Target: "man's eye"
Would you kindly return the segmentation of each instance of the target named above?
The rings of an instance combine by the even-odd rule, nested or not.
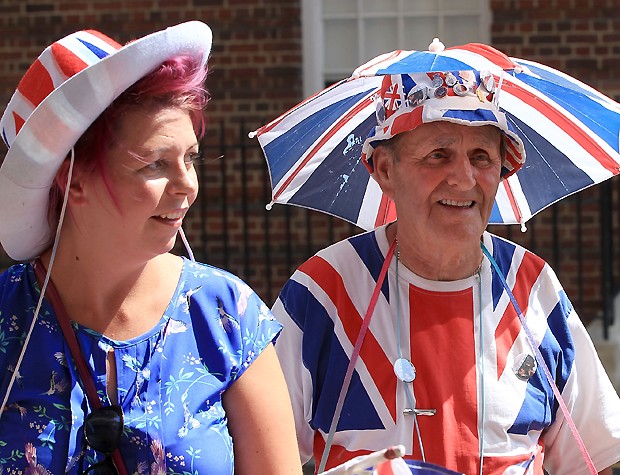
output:
[[[481,153],[474,154],[472,158],[473,158],[474,161],[481,162],[488,162],[490,159],[490,155],[484,152],[479,152]]]
[[[429,154],[429,158],[434,159],[440,159],[445,157],[447,155],[443,152],[438,150],[439,151],[434,151]]]

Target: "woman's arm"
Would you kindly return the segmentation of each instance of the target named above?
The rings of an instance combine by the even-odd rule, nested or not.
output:
[[[228,419],[228,428],[234,442],[235,475],[301,474],[302,470],[296,439],[291,405],[285,381],[273,345],[271,343],[256,359],[245,372],[223,395],[223,403]]]

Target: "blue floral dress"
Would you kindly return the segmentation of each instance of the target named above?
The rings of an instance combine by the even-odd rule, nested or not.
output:
[[[238,379],[254,360],[279,334],[281,326],[256,294],[238,278],[214,267],[185,260],[177,289],[160,322],[146,334],[127,341],[115,341],[80,325],[73,324],[85,360],[96,376],[95,385],[104,402],[109,403],[105,394],[106,353],[113,348],[116,357],[118,400],[124,411],[125,425],[120,447],[129,474],[232,474],[234,470],[233,443],[227,428],[227,416],[222,405],[222,394]],[[104,457],[85,445],[82,427],[90,408],[71,355],[51,306],[45,299],[0,423],[0,472],[34,474],[79,474]],[[40,292],[31,264],[20,264],[12,267],[0,276],[0,397],[4,398],[26,335],[31,324]]]

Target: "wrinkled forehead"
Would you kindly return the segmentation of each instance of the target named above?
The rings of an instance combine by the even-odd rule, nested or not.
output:
[[[464,125],[441,121],[422,124],[414,129],[400,133],[395,136],[386,142],[399,143],[403,146],[443,148],[449,148],[463,146],[468,149],[477,148],[482,148],[491,151],[500,151],[504,139],[502,131],[497,127],[490,125],[473,126],[469,125]]]

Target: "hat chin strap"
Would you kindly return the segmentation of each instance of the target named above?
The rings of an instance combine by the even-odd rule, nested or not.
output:
[[[189,257],[191,261],[195,261],[194,255],[189,243],[189,242],[182,228],[183,227],[180,227],[178,232],[185,247]]]
[[[49,263],[43,284],[40,291],[40,295],[35,309],[34,316],[27,334],[19,357],[8,385],[7,390],[0,407],[0,415],[4,412],[10,393],[18,374],[35,325],[37,321],[40,310],[50,278],[56,254],[63,222],[65,216],[73,170],[75,157],[74,148],[72,147],[70,153],[70,162],[67,179],[58,225],[56,231]],[[195,262],[194,255],[184,232],[182,228],[179,228],[179,234],[184,244],[190,259]]]
[[[75,155],[73,146],[70,151],[70,162],[67,179],[58,225],[56,231],[49,263],[43,284],[40,290],[40,294],[31,324],[27,334],[19,357],[8,385],[6,393],[0,407],[0,416],[4,411],[13,385],[16,379],[33,331],[35,325],[37,321],[40,310],[50,278],[58,246],[61,230],[65,215],[73,169]]]

